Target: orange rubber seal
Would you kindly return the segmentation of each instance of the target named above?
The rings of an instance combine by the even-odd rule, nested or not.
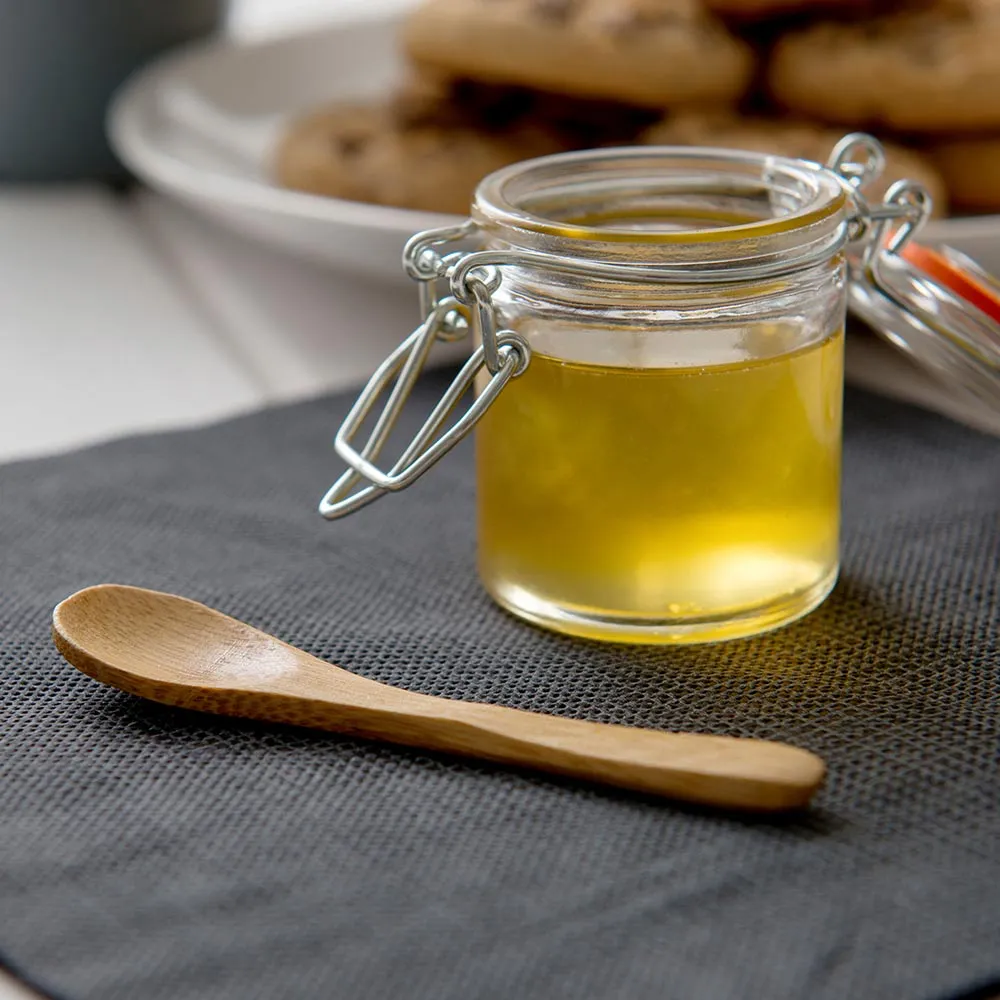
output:
[[[981,282],[936,250],[910,241],[901,251],[901,256],[909,263],[960,298],[978,309],[996,322],[1000,324],[1000,294]]]

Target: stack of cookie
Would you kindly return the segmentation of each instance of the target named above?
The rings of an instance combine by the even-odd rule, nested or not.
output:
[[[777,39],[767,66],[768,89],[780,106],[836,125],[902,135],[924,149],[941,173],[953,207],[974,211],[1000,211],[1000,50],[1000,0],[927,0],[922,4],[857,22],[820,22]]]
[[[923,181],[937,201],[975,210],[1000,209],[1000,57],[992,49],[994,35],[1000,37],[1000,0],[424,0],[403,26],[402,44],[413,66],[410,81],[386,103],[325,108],[293,125],[280,148],[275,169],[286,186],[343,198],[445,213],[465,214],[480,177],[513,161],[557,151],[633,143],[714,145],[823,160],[841,133],[861,128],[887,139],[888,167],[883,185],[904,176]]]

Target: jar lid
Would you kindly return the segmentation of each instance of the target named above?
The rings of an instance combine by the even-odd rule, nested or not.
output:
[[[850,255],[849,305],[851,312],[922,367],[954,389],[1000,412],[1000,281],[965,254],[948,246],[931,247],[912,239],[929,212],[928,198],[918,218],[898,224],[888,219],[877,222],[867,242]],[[908,182],[901,182],[887,192],[886,203],[898,200],[901,191],[910,197],[917,188]]]

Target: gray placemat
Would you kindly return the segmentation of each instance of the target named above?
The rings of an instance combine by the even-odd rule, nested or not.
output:
[[[844,574],[831,600],[803,623],[756,640],[692,649],[643,649],[582,643],[534,630],[493,607],[474,579],[473,473],[467,445],[413,488],[341,523],[325,524],[313,510],[336,470],[330,438],[349,401],[343,397],[274,410],[203,430],[125,440],[72,455],[0,468],[0,651],[3,715],[0,803],[0,957],[27,980],[66,1000],[344,998],[351,1000],[767,999],[937,1000],[1000,983],[1000,781],[998,777],[1000,441],[904,406],[852,391],[847,400]],[[191,595],[362,674],[423,691],[605,721],[786,739],[826,757],[831,779],[813,811],[781,822],[674,807],[647,798],[319,734],[211,718],[142,702],[80,676],[54,653],[48,634],[51,606],[78,588],[101,580],[133,583]]]

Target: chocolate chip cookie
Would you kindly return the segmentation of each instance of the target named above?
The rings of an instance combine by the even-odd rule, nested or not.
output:
[[[738,98],[749,85],[754,61],[749,47],[732,35],[695,0],[427,0],[407,20],[402,34],[406,52],[418,65],[453,77],[525,87],[558,94],[601,98],[662,109],[702,101],[728,101]]]
[[[464,79],[445,80],[420,74],[413,74],[393,95],[389,106],[398,119],[411,125],[421,124],[445,128],[462,127],[495,132],[521,125],[535,125],[557,135],[566,148],[580,149],[606,145],[632,143],[638,135],[661,117],[662,112],[614,101],[548,93],[521,87]]]
[[[644,132],[641,141],[648,144],[677,145],[697,145],[748,150],[825,163],[843,131],[801,122],[738,117],[724,113],[715,115],[689,113],[672,116]],[[900,179],[912,179],[924,185],[934,200],[935,214],[942,215],[946,206],[946,187],[939,173],[927,159],[916,152],[893,143],[884,143],[886,167],[881,178],[865,190],[869,198],[880,198],[891,184]]]
[[[727,21],[740,22],[755,22],[781,18],[803,18],[817,14],[855,18],[874,13],[876,6],[884,7],[894,0],[705,0],[706,7]]]
[[[1000,211],[1000,134],[996,135],[947,141],[931,149],[932,159],[944,178],[952,202],[957,206],[972,210]]]
[[[390,106],[346,105],[323,110],[298,121],[288,130],[277,151],[274,170],[282,186],[331,197],[441,213],[467,215],[477,183],[490,172],[520,160],[559,151],[565,146],[557,137],[543,129],[526,124],[517,124],[498,132],[478,131],[462,126],[434,124],[404,116]]]
[[[901,131],[921,133],[1000,127],[1000,4],[993,0],[971,0],[885,16],[860,23],[821,23],[778,40],[769,68],[769,89],[783,106],[824,121],[858,127],[888,126]]]

